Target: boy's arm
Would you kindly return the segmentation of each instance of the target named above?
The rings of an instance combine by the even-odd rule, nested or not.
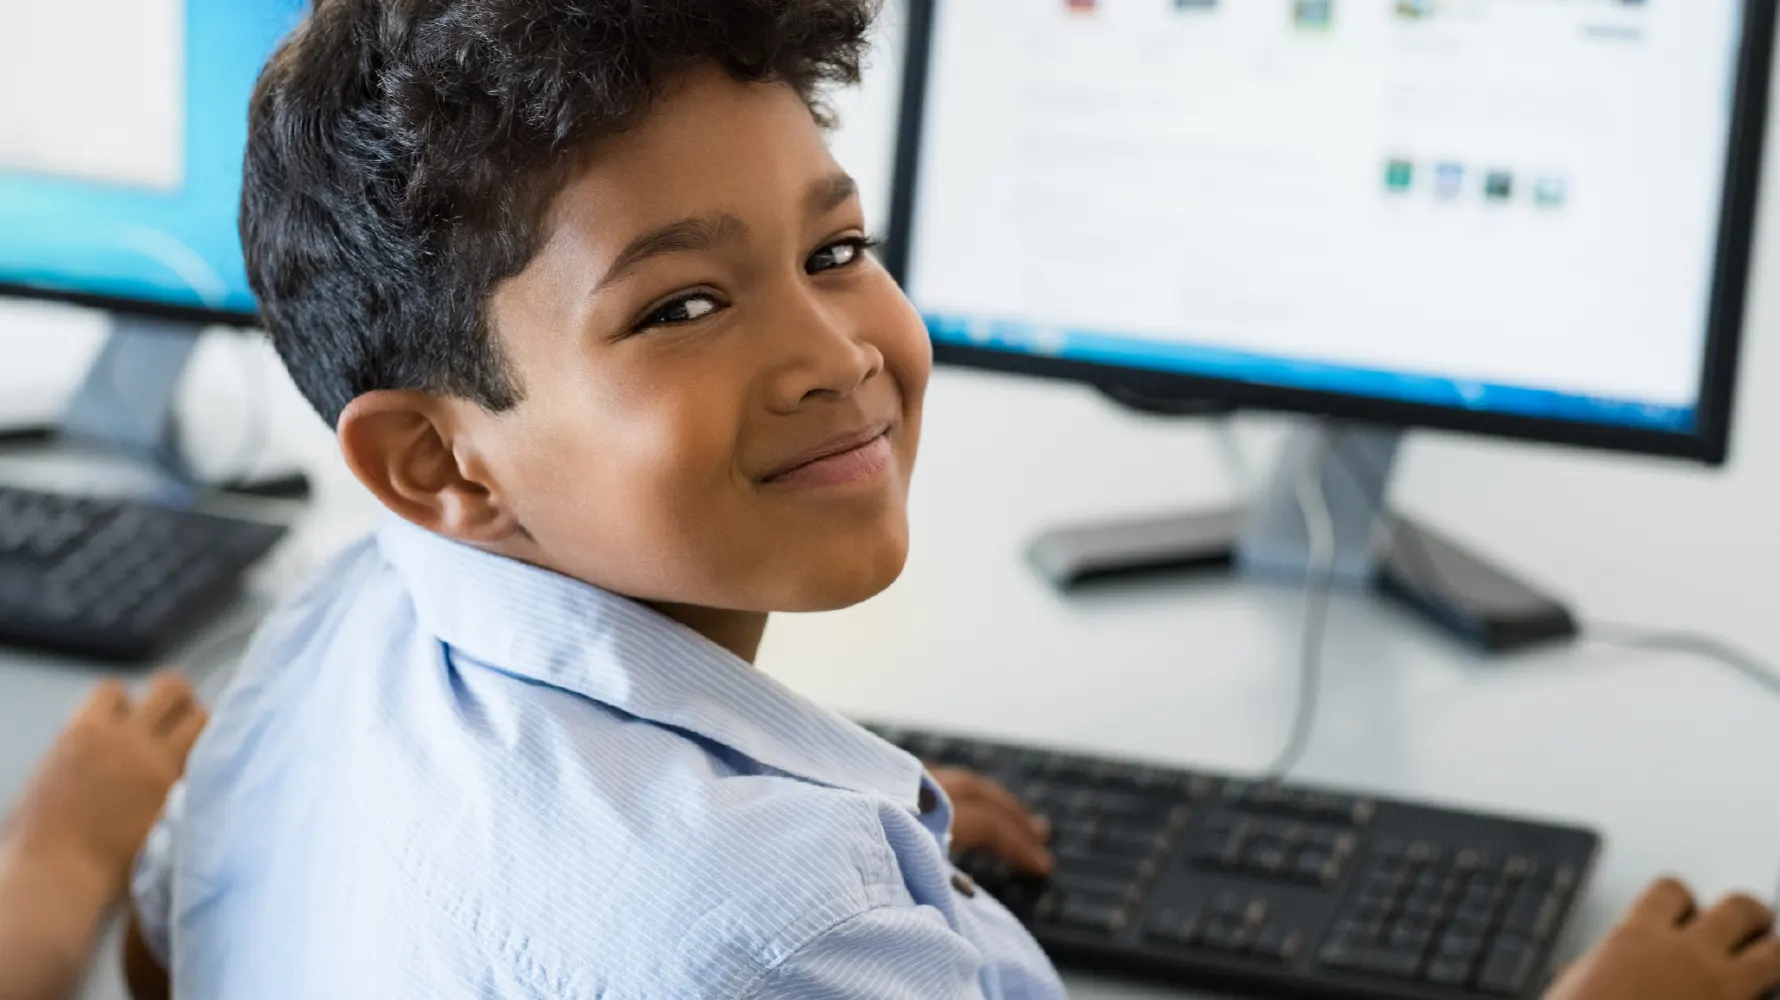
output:
[[[77,990],[107,916],[125,893],[132,861],[207,718],[186,681],[166,674],[155,680],[140,702],[133,703],[121,684],[101,683],[66,727],[0,831],[0,970],[0,1000],[64,1000]]]
[[[100,932],[118,891],[105,872],[62,855],[44,854],[14,843],[0,845],[0,971],[0,1000],[63,1000],[75,994],[87,969]]]
[[[1780,942],[1772,936],[1774,915],[1766,905],[1748,896],[1732,896],[1706,912],[1699,910],[1690,892],[1676,881],[1665,878],[1648,889],[1610,936],[1563,974],[1547,994],[1547,1000],[1754,1000],[1780,983]]]
[[[779,1000],[792,996],[802,1000],[983,1000],[980,982],[982,959],[977,950],[950,928],[935,910],[912,907],[878,907],[838,924],[787,956],[744,993],[745,1000]]]

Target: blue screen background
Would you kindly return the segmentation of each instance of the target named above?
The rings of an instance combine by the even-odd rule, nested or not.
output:
[[[186,0],[186,96],[185,174],[182,187],[173,193],[109,186],[98,182],[0,170],[0,282],[179,306],[251,313],[257,308],[247,282],[236,228],[248,100],[258,73],[276,45],[300,20],[307,8],[306,0]],[[157,255],[132,248],[144,228],[184,246],[214,274],[213,287],[200,288]]]
[[[1167,343],[1119,332],[1042,327],[1029,321],[993,319],[960,314],[925,312],[922,316],[932,337],[937,343],[1236,381],[1252,385],[1308,390],[1413,403],[1481,413],[1496,413],[1569,422],[1603,424],[1687,434],[1697,429],[1698,406],[1678,406],[1452,378],[1438,375],[1364,368],[1182,343]]]

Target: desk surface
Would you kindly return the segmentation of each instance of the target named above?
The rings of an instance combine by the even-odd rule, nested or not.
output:
[[[1135,491],[1056,471],[1042,448],[1008,443],[1040,414],[1015,390],[969,378],[938,381],[929,426],[985,399],[1009,402],[974,433],[929,437],[913,507],[916,546],[905,578],[879,599],[837,615],[781,617],[770,627],[760,665],[819,700],[856,715],[1240,772],[1264,766],[1285,738],[1296,688],[1300,596],[1291,589],[1223,579],[1154,583],[1073,598],[1056,595],[1027,572],[1019,556],[1030,533],[1061,515],[1142,504]],[[1297,776],[1387,793],[1587,822],[1605,832],[1609,846],[1583,918],[1582,937],[1595,938],[1650,877],[1675,872],[1705,892],[1772,885],[1780,862],[1780,801],[1767,780],[1780,753],[1780,702],[1709,662],[1583,646],[1505,661],[1478,658],[1392,608],[1356,594],[1337,598],[1328,635],[1325,690],[1314,739]],[[8,801],[98,672],[78,663],[0,652],[0,802]],[[323,460],[322,499],[283,552],[260,573],[242,614],[252,614],[375,517],[370,504]],[[1209,435],[1134,424],[1131,433],[1176,450],[1165,485],[1184,502],[1219,502],[1232,493],[1229,473]],[[1071,983],[1080,998],[1142,998],[1186,995],[1077,976]],[[107,1000],[123,996],[107,962],[86,995]],[[1140,467],[1129,482],[1162,482]],[[1079,416],[1095,404],[1071,397]]]

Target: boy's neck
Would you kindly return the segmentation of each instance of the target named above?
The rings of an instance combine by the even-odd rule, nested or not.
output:
[[[726,649],[750,664],[754,662],[768,619],[767,613],[726,610],[680,604],[654,603],[652,607],[666,616],[685,625]]]

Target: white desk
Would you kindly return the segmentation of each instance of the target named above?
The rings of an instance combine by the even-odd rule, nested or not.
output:
[[[946,374],[936,381],[913,513],[917,545],[906,576],[885,596],[844,614],[782,617],[770,628],[761,665],[818,699],[858,715],[1239,771],[1263,766],[1281,745],[1295,693],[1299,597],[1291,591],[1218,579],[1155,585],[1065,600],[1026,572],[1019,551],[1032,530],[1068,514],[1227,500],[1233,485],[1215,446],[1204,432],[1112,416],[1085,395],[1009,381]],[[1606,833],[1609,845],[1582,921],[1585,936],[1593,938],[1650,877],[1672,870],[1707,892],[1772,885],[1780,857],[1780,800],[1768,780],[1780,755],[1780,704],[1715,666],[1679,658],[1582,648],[1500,663],[1474,657],[1388,605],[1358,596],[1337,600],[1329,634],[1325,694],[1315,740],[1298,776],[1390,793],[1590,822]],[[0,801],[7,801],[97,673],[47,658],[0,652]],[[324,462],[322,501],[287,549],[259,577],[252,600],[262,604],[373,518],[371,505]],[[1074,977],[1075,996],[1095,1000],[1186,995]],[[1120,456],[1044,439],[1066,424],[1074,435],[1116,435]],[[108,966],[87,993],[96,1000],[123,996]],[[308,446],[325,456],[326,438],[309,431]]]

